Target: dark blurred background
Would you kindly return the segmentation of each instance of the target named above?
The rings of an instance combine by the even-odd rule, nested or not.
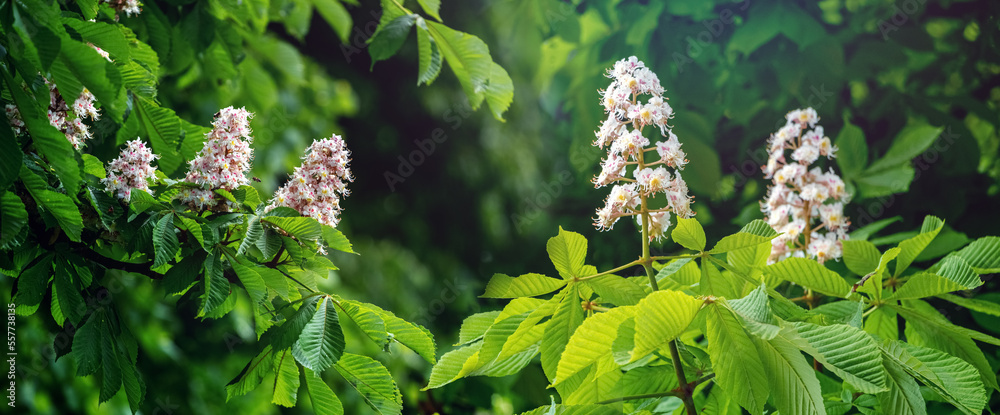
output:
[[[979,236],[1000,234],[1000,111],[1000,31],[997,1],[838,0],[786,1],[479,0],[442,2],[441,17],[448,26],[481,37],[514,81],[514,101],[501,123],[484,108],[473,112],[455,77],[446,66],[432,86],[417,86],[417,43],[412,33],[396,56],[372,66],[364,43],[382,8],[378,1],[345,2],[353,23],[346,46],[321,14],[288,13],[290,2],[270,1],[272,21],[261,35],[238,30],[235,49],[228,28],[198,25],[198,13],[218,13],[214,2],[147,3],[143,13],[187,23],[196,54],[174,44],[166,54],[153,42],[164,68],[158,99],[191,123],[207,125],[218,108],[236,104],[254,112],[257,188],[267,195],[284,181],[311,140],[342,133],[353,153],[354,182],[339,226],[361,255],[331,254],[340,270],[320,285],[327,291],[379,305],[406,319],[426,325],[436,338],[440,354],[451,350],[462,320],[473,313],[503,307],[501,302],[477,299],[492,274],[553,273],[544,245],[560,226],[589,238],[589,263],[605,270],[639,255],[639,236],[635,224],[622,220],[612,232],[598,232],[590,223],[607,192],[588,182],[599,170],[600,151],[590,145],[604,115],[597,90],[608,85],[603,73],[616,60],[635,55],[658,74],[676,114],[673,123],[690,161],[683,174],[696,198],[694,207],[712,242],[757,217],[767,183],[760,172],[766,138],[782,124],[785,112],[809,106],[817,109],[827,135],[835,139],[847,122],[860,127],[869,150],[858,172],[845,176],[854,197],[846,212],[857,225],[899,216],[873,240],[891,247],[896,233],[916,230],[927,213],[946,219],[949,242],[957,246]],[[220,320],[196,320],[194,306],[165,295],[160,287],[141,279],[121,274],[122,291],[114,297],[141,342],[140,368],[148,378],[147,413],[309,413],[310,408],[280,409],[271,404],[267,386],[226,404],[224,386],[257,351],[248,305]],[[377,357],[391,369],[404,396],[405,413],[515,413],[549,403],[551,395],[537,362],[513,377],[463,380],[434,391],[422,392],[431,366],[410,351],[395,347],[387,355],[349,332],[348,349]],[[96,379],[75,377],[67,359],[52,362],[43,351],[58,328],[39,319],[23,319],[22,342],[32,347],[40,381],[24,387],[39,414],[67,407],[82,413],[128,413],[124,395],[98,407]],[[884,155],[904,126],[923,123],[944,128],[944,133],[911,161],[882,174],[864,168]],[[1000,335],[1000,320],[935,303],[957,323]],[[331,379],[349,414],[369,412],[341,379]],[[1000,302],[995,279],[982,286],[977,298]],[[144,41],[148,20],[122,18]],[[672,241],[653,246],[658,253],[679,250]],[[115,143],[108,139],[93,150],[112,154]],[[992,346],[985,354],[996,368],[1000,356]]]

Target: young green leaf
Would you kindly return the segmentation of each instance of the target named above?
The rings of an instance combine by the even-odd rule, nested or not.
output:
[[[417,27],[418,51],[418,78],[417,85],[425,84],[428,85],[434,81],[440,73],[442,65],[442,56],[438,46],[428,30],[426,23],[423,18],[418,18],[416,23]]]
[[[153,241],[155,257],[153,268],[157,268],[173,260],[179,247],[178,239],[173,221],[173,213],[168,213],[158,220],[153,232]]]
[[[78,207],[70,196],[51,190],[42,178],[24,167],[21,171],[20,177],[25,187],[38,205],[55,218],[61,228],[72,241],[80,242],[83,225],[82,217]]]
[[[332,301],[328,296],[318,301],[317,309],[310,320],[303,329],[297,341],[293,344],[292,351],[296,360],[305,367],[315,372],[321,373],[335,363],[344,354],[345,342],[344,335],[339,322],[338,314]]]
[[[926,405],[917,383],[899,364],[889,359],[884,359],[882,363],[887,373],[886,379],[889,390],[877,394],[881,407],[885,413],[904,415],[926,415]]]
[[[458,343],[454,346],[464,345],[472,342],[481,339],[486,332],[492,325],[501,312],[499,311],[489,311],[474,314],[466,318],[463,322],[460,329]]]
[[[703,302],[682,292],[667,290],[661,290],[653,293],[646,297],[636,306],[635,347],[632,358],[633,362],[649,354],[666,345],[684,331],[698,312]]]
[[[222,260],[220,254],[214,254],[216,255],[207,257],[204,263],[204,292],[202,295],[202,302],[198,316],[205,317],[210,314],[218,307],[224,303],[230,295],[230,285],[224,274]]]
[[[540,274],[532,273],[528,273],[515,278],[502,274],[496,274],[490,279],[482,298],[506,298],[531,297],[546,294],[556,290],[566,285],[567,281],[551,278]]]
[[[552,262],[559,273],[563,278],[568,280],[577,277],[583,277],[582,272],[587,251],[587,239],[578,233],[563,230],[560,226],[559,234],[549,239],[546,245],[546,249]]]
[[[761,414],[769,393],[767,379],[763,364],[749,336],[734,313],[719,303],[714,303],[707,306],[707,330],[705,334],[708,341],[708,351],[716,376],[715,381],[746,410],[753,414]]]
[[[844,298],[851,288],[841,276],[813,260],[802,258],[789,258],[768,266],[765,271],[784,280],[790,281],[805,287],[827,295]]]
[[[865,240],[849,240],[841,241],[844,263],[850,271],[857,275],[863,276],[874,270],[878,265],[881,253],[875,245]]]
[[[263,350],[248,362],[239,375],[238,375],[226,385],[227,398],[227,402],[235,397],[245,395],[260,385],[267,373],[272,371],[275,360],[272,354],[272,349],[270,345],[266,345]]]
[[[384,26],[379,25],[379,30],[368,41],[369,50],[372,60],[372,68],[376,62],[387,59],[395,54],[403,44],[418,15],[414,14],[406,14],[396,18]]]
[[[899,244],[900,252],[896,260],[896,267],[893,275],[897,277],[904,271],[931,242],[938,234],[944,226],[944,222],[937,217],[928,215],[925,219],[923,224],[921,233],[913,237],[903,241]]]
[[[899,329],[897,319],[897,313],[890,308],[884,307],[879,307],[872,311],[864,322],[863,327],[864,331],[874,336],[878,339],[887,340],[898,340],[899,336]]]
[[[306,385],[312,402],[313,410],[317,415],[344,415],[344,410],[343,405],[337,396],[318,374],[311,370],[305,368],[305,373]]]
[[[392,377],[386,368],[379,362],[368,357],[349,353],[345,353],[335,366],[337,370],[362,397],[366,403],[379,414],[399,414],[402,409],[402,402],[401,395]]]
[[[105,317],[103,309],[97,309],[87,320],[74,334],[72,345],[72,350],[77,362],[77,376],[85,376],[96,373],[100,367],[102,346],[101,332],[101,328],[105,323],[104,321]]]
[[[956,253],[968,264],[979,273],[995,273],[1000,272],[1000,237],[994,236],[985,236],[974,241]]]
[[[616,275],[609,274],[593,278],[587,279],[584,283],[593,290],[599,296],[601,301],[610,303],[619,306],[628,306],[635,305],[647,295],[641,286],[630,280]]]
[[[850,123],[845,114],[844,121],[844,125],[837,136],[834,143],[838,149],[836,161],[838,166],[843,173],[845,178],[853,178],[863,171],[868,162],[868,147],[862,130],[858,127]]]
[[[554,384],[558,384],[592,365],[596,365],[594,377],[598,377],[610,371],[619,369],[612,356],[612,346],[616,337],[618,328],[626,319],[635,317],[637,311],[635,306],[614,307],[607,312],[597,314],[585,320],[570,338],[558,363]]]
[[[558,363],[570,338],[584,320],[584,311],[580,305],[578,288],[575,284],[571,284],[562,291],[562,296],[551,319],[547,325],[543,334],[540,350],[542,369],[551,383],[556,377]]]
[[[786,336],[802,350],[811,355],[819,362],[860,391],[867,393],[878,393],[886,390],[885,371],[881,364],[881,354],[877,343],[863,331],[844,324],[838,324],[823,326],[802,322],[788,324],[787,330],[791,330]]]
[[[428,385],[421,390],[435,389],[448,384],[460,378],[466,362],[477,358],[478,353],[482,346],[482,342],[477,342],[470,345],[463,346],[444,354],[432,368]]]
[[[785,338],[779,336],[769,340],[752,338],[765,368],[771,392],[772,404],[783,414],[814,414],[825,415],[826,411],[821,393],[820,384],[813,369],[794,345]]]
[[[920,272],[910,276],[902,286],[897,291],[887,298],[887,300],[895,300],[916,299],[934,296],[966,289],[965,287],[950,280],[928,272]]]
[[[671,234],[671,238],[680,245],[688,249],[700,252],[704,250],[706,246],[706,237],[703,229],[700,223],[695,218],[682,218],[678,220],[677,225]]]
[[[967,362],[941,351],[913,345],[897,341],[883,341],[881,348],[885,358],[900,366],[910,375],[929,387],[950,403],[967,415],[978,415],[982,413],[987,401],[985,391],[977,370]]]
[[[381,316],[377,312],[360,306],[358,302],[340,299],[338,304],[343,312],[377,345],[381,348],[385,348],[388,344],[389,338],[385,323]]]
[[[272,403],[286,407],[291,407],[295,406],[297,399],[297,394],[300,384],[299,370],[291,353],[287,350],[274,354],[274,375],[275,375],[273,387]]]

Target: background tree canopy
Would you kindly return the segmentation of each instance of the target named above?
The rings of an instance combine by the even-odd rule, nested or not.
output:
[[[918,0],[730,1],[531,0],[453,1],[440,4],[440,21],[482,39],[505,74],[488,76],[481,92],[454,70],[433,71],[433,66],[451,65],[446,54],[427,61],[429,16],[371,37],[393,0],[279,0],[209,1],[146,1],[140,15],[119,18],[157,57],[159,67],[121,79],[151,87],[128,104],[129,111],[176,110],[176,128],[200,137],[218,109],[232,104],[254,111],[255,185],[262,195],[272,195],[313,139],[341,133],[350,146],[355,177],[338,229],[350,238],[360,256],[336,252],[330,255],[340,269],[319,285],[325,291],[371,302],[430,329],[442,353],[457,341],[460,321],[476,312],[500,309],[502,302],[477,298],[494,272],[517,275],[552,269],[543,250],[559,226],[588,236],[594,266],[605,270],[638,250],[633,229],[599,233],[590,223],[605,194],[591,186],[602,154],[590,144],[604,114],[597,91],[609,83],[602,72],[616,60],[635,55],[658,74],[676,114],[672,122],[691,162],[683,174],[696,198],[693,208],[712,241],[761,216],[759,203],[767,186],[759,167],[766,162],[765,140],[794,108],[813,106],[840,152],[836,164],[854,197],[845,212],[857,227],[889,219],[872,242],[884,249],[914,234],[927,214],[948,220],[929,251],[944,252],[1000,230],[1000,46],[1000,3],[988,0],[927,2]],[[219,320],[197,319],[197,305],[181,301],[147,279],[122,272],[111,296],[136,336],[148,387],[145,411],[152,413],[278,413],[268,393],[253,393],[227,402],[224,386],[255,354],[256,337],[245,308]],[[546,379],[537,363],[508,378],[474,378],[425,392],[431,365],[411,351],[394,347],[385,355],[369,342],[348,342],[346,351],[376,357],[393,372],[407,413],[515,413],[550,403]],[[18,319],[18,340],[29,379],[20,383],[20,403],[39,413],[125,413],[130,406],[123,393],[98,407],[99,380],[75,376],[72,362],[51,353],[60,328],[43,314]],[[120,144],[138,135],[153,141],[156,131],[136,117],[115,131],[112,115],[99,122],[88,152],[105,161],[114,157]],[[1000,319],[933,302],[954,323],[999,335]],[[179,143],[179,153],[161,158],[161,170],[175,171],[199,149]],[[62,3],[64,16],[92,18],[95,0]],[[976,298],[1000,303],[996,279],[987,279]],[[365,413],[367,407],[357,396],[339,393],[347,413]],[[1000,364],[997,347],[987,346],[984,353],[994,369]],[[665,254],[682,249],[667,239],[652,249]],[[512,83],[513,102],[504,109],[505,79]],[[432,1],[398,1],[413,11]],[[20,16],[9,1],[0,10]],[[17,31],[36,33],[18,19]],[[19,49],[7,38],[4,49]],[[309,413],[295,407],[281,412]]]

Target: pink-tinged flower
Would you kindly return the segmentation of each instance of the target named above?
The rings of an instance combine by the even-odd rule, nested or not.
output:
[[[669,166],[681,169],[687,164],[686,154],[681,148],[681,144],[676,136],[673,132],[669,132],[668,141],[661,141],[656,143],[656,149],[662,161]]]
[[[25,125],[24,121],[21,117],[20,112],[16,106],[12,104],[5,104],[5,114],[15,134],[20,134],[24,131]]]
[[[96,50],[99,54],[109,62],[112,62],[112,59],[110,57],[109,53],[101,48],[89,42],[86,44]]]
[[[610,229],[621,216],[650,217],[650,238],[659,239],[670,225],[670,211],[684,219],[694,215],[687,187],[679,172],[687,165],[686,155],[668,123],[675,113],[663,95],[664,90],[657,75],[634,56],[617,62],[606,73],[613,80],[608,87],[600,92],[601,102],[608,116],[595,135],[594,146],[607,149],[609,155],[603,160],[601,172],[593,181],[596,188],[614,184],[604,206],[598,209],[594,225],[602,230]],[[658,142],[650,149],[650,139],[643,134],[643,128],[654,126],[666,140]],[[642,202],[661,193],[666,196],[666,207],[649,209]],[[646,154],[655,150],[660,157],[656,160],[647,160]],[[627,178],[629,168],[635,180]],[[641,95],[649,95],[648,99],[642,99]]]
[[[128,16],[137,15],[141,13],[140,4],[138,0],[104,0],[110,7],[116,11],[116,21],[118,17],[118,14],[124,12]]]
[[[101,180],[106,190],[113,193],[119,198],[128,202],[133,190],[137,189],[152,193],[148,186],[149,180],[155,178],[156,168],[150,164],[160,156],[153,154],[141,140],[137,139],[127,142],[126,148],[122,150],[119,157],[107,164],[107,177]]]
[[[289,207],[298,211],[303,215],[312,217],[321,223],[336,227],[339,222],[339,215],[341,211],[340,198],[350,194],[345,184],[354,180],[348,165],[350,161],[350,154],[342,137],[333,134],[331,138],[314,141],[306,151],[302,165],[294,170],[293,177],[284,185],[278,189],[267,208],[268,211],[278,206]]]
[[[808,108],[787,113],[787,124],[769,138],[770,155],[767,165],[762,168],[766,177],[773,179],[766,200],[761,203],[762,211],[767,215],[769,224],[779,232],[784,232],[773,242],[770,263],[789,257],[812,257],[821,262],[841,257],[840,240],[845,239],[849,220],[842,212],[848,196],[844,182],[832,169],[825,174],[819,167],[808,167],[821,157],[834,158],[837,150],[825,134],[822,126],[816,125],[819,119],[814,109]],[[786,163],[784,156],[786,150],[791,150],[792,163]]]
[[[214,197],[208,197],[215,189],[234,190],[249,183],[246,173],[250,170],[254,152],[250,147],[252,140],[249,121],[254,115],[243,108],[228,107],[221,110],[215,117],[212,130],[206,134],[206,142],[194,159],[189,162],[189,170],[184,181],[198,185],[202,189],[188,189],[180,194],[181,200],[199,209],[214,206],[215,201]]]

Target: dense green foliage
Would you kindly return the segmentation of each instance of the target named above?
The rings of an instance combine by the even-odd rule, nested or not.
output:
[[[102,1],[0,1],[3,103],[17,103],[28,125],[22,136],[0,126],[1,278],[18,303],[19,403],[38,413],[142,411],[278,413],[276,404],[298,403],[293,414],[342,405],[346,414],[370,411],[421,413],[521,412],[557,401],[582,403],[671,390],[679,385],[663,341],[677,337],[686,375],[716,374],[696,387],[698,408],[760,408],[791,400],[842,414],[908,404],[912,413],[973,413],[981,405],[996,407],[998,296],[989,261],[1000,226],[1000,178],[998,6],[994,1],[871,1],[773,2],[582,0],[431,1],[275,0],[145,2],[138,16],[118,16]],[[698,242],[675,238],[652,246],[654,256],[691,256],[658,263],[661,294],[651,295],[640,266],[581,282],[573,281],[634,259],[639,246],[631,228],[600,234],[589,223],[603,195],[589,184],[601,155],[589,144],[602,117],[596,90],[607,87],[602,68],[634,54],[658,72],[678,115],[672,122],[691,162],[684,174],[696,198]],[[770,234],[744,226],[760,216],[765,141],[792,108],[815,107],[840,151],[836,164],[854,197],[846,212],[855,226],[842,262],[762,266],[759,257],[718,250],[722,242],[759,243]],[[338,247],[333,229],[303,220],[268,219],[257,209],[286,178],[310,140],[342,132],[353,151],[355,177],[340,229],[360,255],[334,251],[327,259],[281,237],[286,253],[266,252],[268,236],[243,247],[252,226],[271,236],[301,221],[311,237]],[[229,104],[253,110],[256,183],[236,194],[240,216],[188,210],[167,198],[200,146],[213,114]],[[162,156],[155,199],[119,203],[96,182],[122,143],[138,136]],[[86,86],[103,110],[85,150],[77,153],[44,118],[46,91],[42,73],[68,97]],[[416,345],[388,326],[404,322],[434,332],[438,351],[418,327]],[[646,311],[667,303],[691,306],[671,314],[676,331]],[[566,244],[564,260],[541,254],[559,226],[567,229],[551,240]],[[552,321],[563,323],[560,351],[544,339]],[[796,286],[813,289],[812,311],[781,299],[806,295]],[[747,366],[720,365],[719,353],[738,349]],[[275,334],[293,320],[303,327],[292,340]],[[720,392],[750,385],[757,386],[727,403]],[[611,379],[578,389],[566,377]],[[849,356],[826,338],[851,339]],[[374,379],[373,388],[354,390],[352,379]],[[265,268],[304,278],[307,289]],[[586,312],[574,295],[602,302]],[[107,50],[113,63],[92,52],[87,41]],[[579,360],[558,363],[570,346]],[[662,410],[671,410],[681,401],[666,396]],[[814,376],[807,354],[825,369]],[[258,298],[277,311],[268,319]],[[795,378],[773,373],[782,363]],[[872,274],[853,294],[851,285]],[[863,354],[865,364],[844,363]]]

